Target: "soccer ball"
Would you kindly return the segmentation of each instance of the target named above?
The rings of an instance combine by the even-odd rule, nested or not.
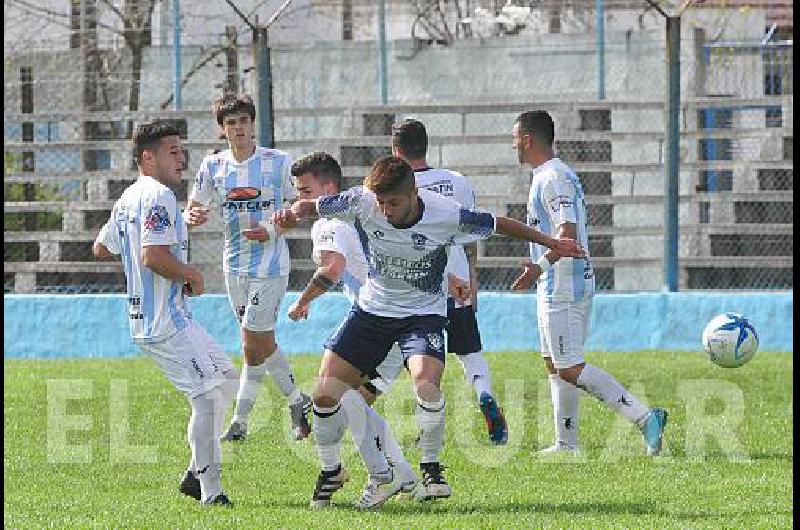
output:
[[[753,326],[741,314],[733,313],[726,313],[714,317],[705,328],[702,335],[702,341],[704,349],[709,355],[711,361],[720,366],[728,368],[735,368],[743,365],[752,359],[758,348],[758,336]]]

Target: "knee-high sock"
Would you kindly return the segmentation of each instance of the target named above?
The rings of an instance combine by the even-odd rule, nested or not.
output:
[[[383,452],[388,463],[392,466],[397,467],[397,466],[410,467],[400,447],[395,439],[391,430],[387,422],[371,407],[367,407],[367,413],[379,440],[380,448]]]
[[[443,393],[437,402],[428,402],[423,400],[417,395],[416,419],[420,432],[419,444],[422,451],[422,455],[420,459],[420,463],[430,463],[439,461],[439,455],[443,446],[445,430],[445,401]]]
[[[565,443],[571,446],[577,446],[578,442],[579,407],[579,393],[577,388],[573,385],[562,379],[556,374],[550,374],[549,377],[552,405],[553,403],[555,433],[557,442]]]
[[[240,379],[236,406],[233,419],[234,422],[242,422],[246,423],[262,385],[262,381],[267,372],[267,362],[254,366],[248,365],[245,359],[243,364]]]
[[[587,363],[578,377],[577,386],[604,403],[625,418],[638,425],[647,414],[650,409],[631,394],[609,374],[602,370]]]
[[[456,355],[463,368],[466,381],[474,387],[477,397],[479,398],[484,391],[492,396],[491,376],[489,366],[482,352],[475,352],[464,355]]]
[[[372,416],[368,412],[372,410],[367,404],[362,395],[356,390],[350,389],[343,394],[341,402],[347,416],[348,425],[354,441],[370,475],[385,475],[390,467],[380,447],[380,440],[375,428]]]
[[[264,365],[280,391],[291,403],[298,403],[302,398],[300,393],[295,384],[294,377],[289,364],[287,360],[279,348],[277,349],[264,361]]]
[[[341,442],[347,423],[347,416],[341,409],[341,403],[337,403],[333,408],[321,407],[317,404],[313,404],[313,430],[315,443],[323,470],[330,471],[334,470],[341,465]]]
[[[215,433],[218,438],[222,432],[223,424],[227,411],[236,394],[239,382],[236,373],[229,374],[224,383],[218,387],[221,395],[221,401],[219,404],[221,410],[215,414]],[[190,462],[188,468],[192,473],[196,473],[196,463],[194,459],[194,452],[190,450],[191,454]],[[193,425],[192,421],[194,414],[191,415],[187,431],[187,437],[191,446],[191,436]],[[190,399],[190,407],[193,401]]]
[[[221,480],[221,449],[219,434],[221,422],[219,417],[224,415],[229,401],[224,392],[218,387],[191,399],[192,413],[189,426],[189,440],[191,446],[196,475],[200,481],[202,500],[208,500],[214,497],[222,491]]]

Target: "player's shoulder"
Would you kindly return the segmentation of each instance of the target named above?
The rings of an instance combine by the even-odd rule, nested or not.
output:
[[[228,160],[232,160],[232,154],[230,149],[226,149],[224,150],[220,150],[205,155],[201,161],[201,167],[206,167],[214,165],[219,165],[223,163]]]
[[[132,193],[136,193],[143,198],[161,200],[167,200],[176,201],[176,196],[174,191],[168,186],[154,178],[149,176],[140,176],[137,180],[135,184],[130,187]]]
[[[261,146],[256,146],[256,153],[261,157],[267,159],[284,159],[288,160],[292,158],[288,153],[282,150],[274,148],[269,148]]]
[[[458,202],[451,198],[425,188],[419,188],[418,191],[419,196],[423,201],[427,208],[446,210],[458,209],[460,206]]]

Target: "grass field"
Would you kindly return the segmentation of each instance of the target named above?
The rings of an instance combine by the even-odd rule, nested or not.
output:
[[[318,512],[307,508],[318,469],[311,441],[296,443],[287,440],[289,417],[271,382],[266,385],[251,419],[251,434],[244,443],[224,446],[224,487],[237,506],[233,509],[202,507],[176,490],[189,455],[185,433],[189,407],[148,358],[105,360],[4,361],[4,527],[226,527],[342,528],[365,527],[438,528],[509,527],[792,527],[792,392],[792,353],[759,353],[751,363],[735,371],[717,368],[696,353],[653,352],[588,354],[588,360],[606,369],[651,404],[667,407],[670,414],[665,440],[665,456],[646,458],[639,433],[589,396],[581,397],[582,458],[543,460],[536,451],[553,440],[549,392],[541,361],[530,352],[489,353],[495,388],[510,420],[510,441],[506,447],[490,446],[470,389],[462,382],[460,365],[449,357],[444,387],[448,400],[447,441],[442,461],[454,493],[452,499],[423,504],[401,499],[391,500],[378,512],[363,513],[353,509],[366,477],[348,438],[343,457],[354,478],[334,498],[337,507]],[[405,378],[377,408],[385,414],[413,464],[418,460],[410,385]],[[318,365],[318,356],[292,357],[298,382],[308,390]],[[722,441],[702,434],[704,428],[723,428]],[[80,445],[89,445],[90,454],[81,455]],[[69,403],[59,397],[74,392]]]

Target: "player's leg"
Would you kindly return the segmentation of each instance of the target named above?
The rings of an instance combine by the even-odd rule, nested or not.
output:
[[[231,300],[240,318],[244,359],[236,407],[231,425],[224,436],[224,440],[242,440],[246,435],[246,428],[249,415],[253,407],[265,375],[270,374],[280,391],[289,401],[290,413],[294,438],[299,440],[306,437],[310,429],[306,415],[310,411],[311,400],[296,387],[291,369],[285,357],[280,351],[275,340],[275,326],[280,303],[285,292],[287,277],[264,279],[252,279],[230,277],[226,279]]]
[[[552,320],[547,310],[551,307],[544,300],[538,299],[537,318],[540,337],[540,349],[548,376],[553,410],[555,441],[553,445],[542,450],[542,454],[566,451],[577,451],[579,447],[578,435],[579,417],[579,392],[576,386],[564,380],[559,376],[552,359],[552,346],[549,338],[563,336],[569,332],[569,327],[564,325],[558,314]]]
[[[444,318],[436,316],[410,317],[414,321],[400,337],[398,343],[406,356],[408,369],[414,385],[414,390],[417,403],[416,418],[420,432],[418,444],[422,451],[420,462],[420,469],[423,475],[422,482],[416,489],[415,496],[418,500],[450,497],[451,490],[444,477],[439,455],[443,447],[445,432],[445,399],[440,387],[441,379],[444,369],[444,341],[443,330],[446,323]]]
[[[488,363],[482,352],[482,345],[474,310],[471,305],[460,307],[456,306],[455,302],[452,298],[448,300],[447,351],[455,354],[461,365],[464,372],[465,379],[475,390],[480,410],[483,414],[488,428],[490,439],[493,443],[501,445],[506,443],[508,438],[508,426],[502,410],[492,392],[491,375]]]
[[[648,454],[656,455],[660,452],[667,415],[664,409],[650,408],[635,397],[611,375],[599,368],[584,362],[582,349],[583,341],[582,336],[580,342],[570,344],[563,358],[554,354],[554,364],[558,371],[560,377],[588,393],[614,410],[641,430]],[[583,301],[564,303],[564,309],[574,337],[587,327],[583,319],[588,319],[590,308],[591,298]]]

